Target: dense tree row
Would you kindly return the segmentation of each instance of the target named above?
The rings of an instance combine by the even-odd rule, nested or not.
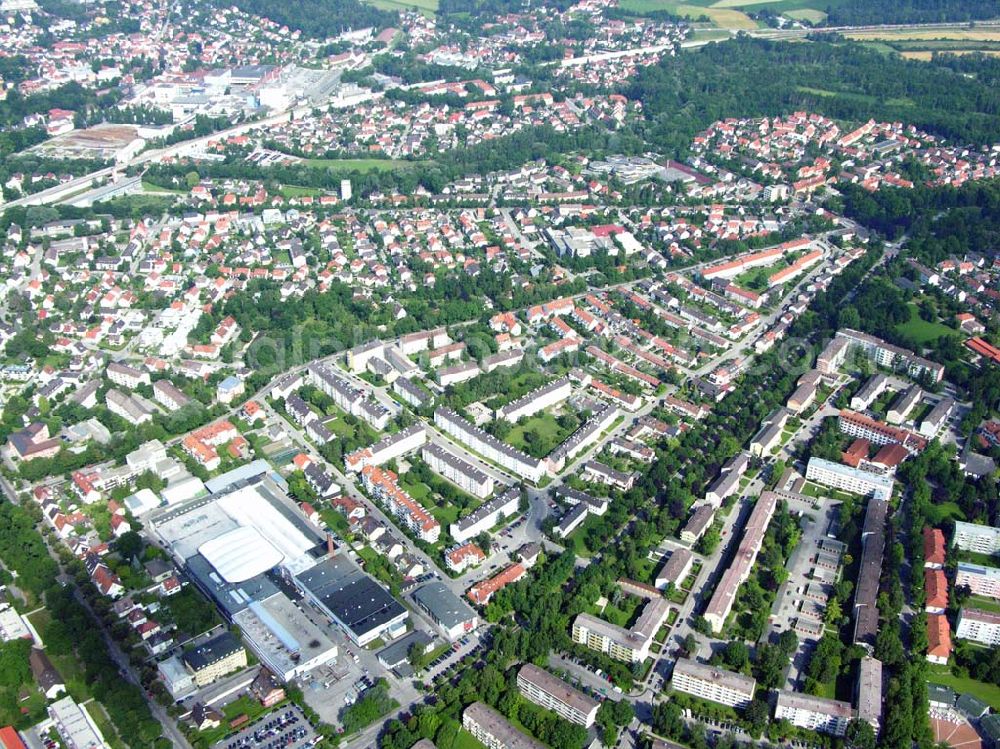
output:
[[[218,0],[217,5],[224,7],[235,6],[246,13],[267,18],[280,25],[301,31],[304,36],[315,39],[326,39],[338,36],[347,31],[374,27],[380,29],[398,24],[398,15],[394,12],[382,10],[359,0],[298,0],[294,4],[280,0]]]
[[[828,15],[825,24],[831,26],[889,24],[922,24],[946,22],[962,22],[996,18],[998,11],[995,0],[844,0],[832,3],[825,9]]]
[[[774,42],[744,37],[712,45],[642,69],[626,91],[630,99],[640,100],[652,121],[647,136],[662,151],[677,153],[686,150],[693,135],[715,120],[728,117],[776,116],[799,110],[820,112],[832,117],[862,122],[872,118],[911,123],[936,134],[971,143],[994,143],[1000,136],[1000,102],[993,87],[977,79],[963,77],[953,70],[887,56],[854,44],[837,45],[819,41],[809,44]]]

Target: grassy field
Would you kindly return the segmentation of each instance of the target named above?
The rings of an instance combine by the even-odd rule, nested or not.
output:
[[[636,596],[626,595],[622,595],[617,605],[611,602],[601,612],[596,606],[592,607],[591,614],[621,627],[627,627],[636,615],[637,610],[644,601]]]
[[[956,40],[973,42],[980,41],[1000,41],[1000,29],[988,27],[978,28],[954,28],[949,27],[936,29],[884,29],[849,32],[845,34],[847,38],[860,41],[880,40],[889,42],[898,41],[923,41]]]
[[[406,10],[416,10],[428,17],[434,17],[438,9],[438,0],[366,0],[372,5],[378,8],[391,11]]]
[[[290,185],[282,185],[279,189],[280,194],[286,198],[295,198],[307,196],[315,197],[323,194],[323,191],[317,188],[305,187]]]
[[[706,17],[717,27],[730,29],[745,30],[757,28],[757,24],[743,12],[732,8],[682,3],[675,0],[622,0],[621,8],[626,11],[641,15],[648,12],[663,11],[693,20]]]
[[[977,681],[971,678],[963,678],[953,675],[947,667],[938,665],[931,665],[928,677],[929,682],[949,687],[959,693],[967,693],[986,703],[995,711],[1000,710],[1000,687],[995,685]]]
[[[550,413],[542,412],[514,426],[509,433],[505,441],[514,447],[536,457],[544,457],[568,435],[559,425],[555,417]]]
[[[927,519],[928,523],[932,525],[937,526],[948,520],[956,520],[965,521],[965,515],[955,502],[949,502],[938,505],[930,507]]]
[[[965,600],[965,606],[997,614],[1000,614],[1000,602],[987,597],[974,595]]]
[[[936,51],[946,52],[948,54],[963,55],[967,54],[980,53],[989,56],[1000,57],[1000,50],[961,49],[960,50],[950,49],[945,50],[932,50],[904,51],[899,53],[903,58],[912,60],[927,61],[931,60]]]
[[[622,0],[621,9],[634,13],[641,14],[661,10],[694,19],[706,15],[716,27],[736,30],[757,28],[757,24],[746,13],[767,9],[791,18],[815,24],[826,20],[828,8],[841,4],[841,0],[686,0]]]
[[[339,170],[364,172],[381,171],[388,171],[398,169],[407,169],[412,167],[413,163],[405,160],[381,159],[306,159],[301,163],[314,168],[330,168]]]
[[[916,305],[911,302],[908,306],[910,310],[910,320],[906,323],[897,326],[896,330],[901,334],[906,336],[918,344],[922,345],[933,341],[942,336],[952,336],[957,335],[957,330],[940,323],[926,321],[920,318]]]
[[[434,517],[442,526],[446,527],[457,520],[460,511],[458,507],[444,501],[441,497],[435,495],[431,488],[424,483],[416,480],[406,473],[399,478],[400,486],[416,501],[434,516]],[[441,505],[437,504],[437,500],[443,503]]]
[[[485,746],[469,732],[461,727],[454,742],[453,749],[485,749]]]

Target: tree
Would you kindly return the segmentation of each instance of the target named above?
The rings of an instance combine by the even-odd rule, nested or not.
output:
[[[130,530],[119,537],[115,543],[115,548],[124,559],[131,560],[139,558],[142,554],[144,548],[144,544],[141,535],[135,531]]]
[[[876,736],[873,727],[865,721],[858,719],[852,719],[848,724],[845,736],[845,749],[876,749]]]

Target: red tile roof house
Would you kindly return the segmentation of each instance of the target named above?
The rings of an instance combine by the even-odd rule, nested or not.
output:
[[[928,647],[926,658],[929,662],[946,665],[950,656],[952,649],[950,625],[945,615],[941,614],[933,614],[928,617],[927,625]]]
[[[930,569],[942,569],[946,560],[946,551],[945,538],[942,530],[935,528],[925,527],[923,532],[924,546],[924,567]]]

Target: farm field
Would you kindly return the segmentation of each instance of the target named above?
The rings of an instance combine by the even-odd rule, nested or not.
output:
[[[633,13],[640,14],[658,11],[664,11],[693,20],[697,20],[703,17],[708,18],[716,27],[743,30],[756,29],[758,25],[743,12],[731,8],[682,3],[675,0],[623,0],[621,4],[622,9]]]
[[[972,42],[985,41],[1000,41],[1000,28],[941,28],[937,29],[884,29],[849,32],[844,35],[848,38],[859,41],[868,41],[877,40],[889,42],[900,41],[924,41],[955,40]]]
[[[755,21],[749,17],[747,13],[765,9],[798,20],[814,24],[822,23],[827,17],[827,10],[833,5],[839,4],[840,0],[713,0],[652,0],[622,0],[621,7],[625,10],[639,14],[662,10],[693,19],[705,16],[717,27],[738,30],[754,29],[758,27]]]
[[[978,53],[994,57],[1000,57],[1000,50],[960,49],[962,50],[944,49],[940,50],[936,49],[932,50],[904,51],[899,54],[906,59],[922,61],[930,61],[936,52],[944,52],[948,54],[962,55]]]

